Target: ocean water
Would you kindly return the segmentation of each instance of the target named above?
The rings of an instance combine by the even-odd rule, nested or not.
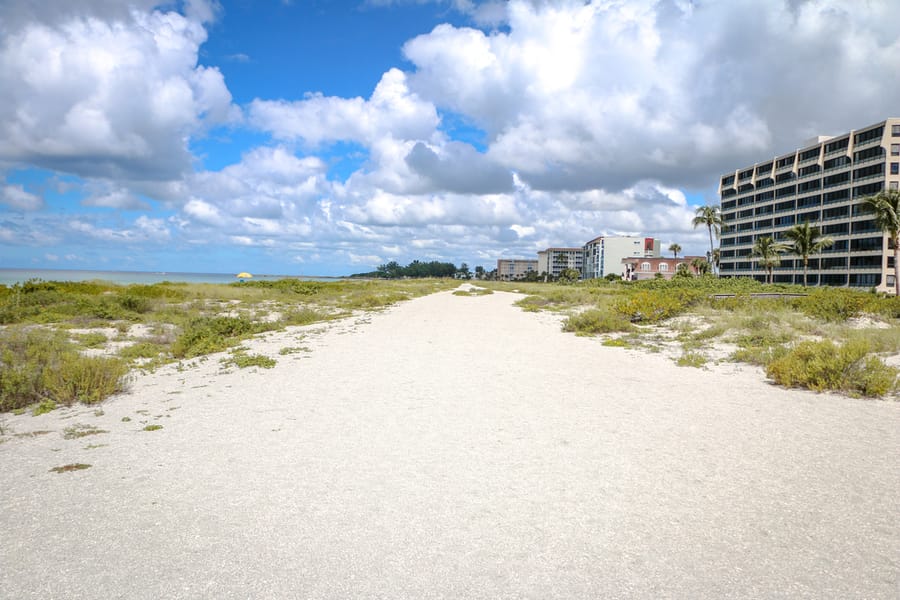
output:
[[[0,269],[0,285],[12,285],[32,279],[40,279],[46,281],[77,281],[102,280],[124,285],[129,284],[151,284],[166,281],[192,283],[230,283],[239,281],[233,273],[199,273],[120,271],[66,270],[44,269]],[[292,278],[308,281],[326,281],[338,279],[327,277],[311,277],[280,275],[254,274],[253,280],[274,280]]]

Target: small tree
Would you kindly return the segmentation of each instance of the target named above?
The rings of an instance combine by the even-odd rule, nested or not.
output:
[[[711,266],[709,262],[701,258],[697,257],[697,258],[692,259],[690,265],[695,271],[698,275],[705,275],[711,273]]]
[[[796,255],[802,257],[803,267],[803,286],[807,287],[807,279],[809,256],[820,252],[824,249],[833,245],[834,241],[830,238],[821,236],[819,229],[816,227],[810,227],[809,223],[803,223],[794,226],[790,229],[784,232],[785,237],[791,241],[790,250]]]
[[[750,256],[755,256],[760,258],[759,263],[767,270],[766,283],[771,284],[774,280],[773,272],[774,268],[780,265],[780,253],[784,252],[788,248],[784,243],[776,242],[770,237],[759,237],[755,242]]]
[[[894,272],[895,294],[900,298],[900,190],[884,190],[873,196],[868,197],[863,200],[866,207],[872,210],[876,223],[888,237],[893,248],[894,260]]]
[[[673,253],[673,257],[676,261],[677,259],[678,254],[682,249],[680,245],[676,243],[672,243],[667,249]]]
[[[574,283],[578,281],[580,277],[580,273],[578,270],[571,268],[567,268],[560,272],[558,279],[558,283],[569,284]]]

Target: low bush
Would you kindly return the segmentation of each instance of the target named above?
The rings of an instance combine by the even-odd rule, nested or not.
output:
[[[585,311],[569,317],[563,322],[563,330],[569,332],[574,332],[580,334],[595,334],[630,331],[634,328],[629,321],[619,314],[611,312],[607,310],[595,309],[589,309]]]
[[[128,368],[124,362],[115,358],[99,357],[88,357],[72,352],[61,355],[56,366],[45,373],[45,389],[50,398],[57,402],[69,405],[75,402],[94,404],[100,402],[109,396],[123,390]]]
[[[871,397],[881,396],[896,389],[897,369],[887,365],[879,358],[870,354],[869,344],[862,340],[854,340],[839,346],[828,340],[801,342],[767,364],[766,373],[777,383],[790,387],[803,387],[817,391],[831,390]]]
[[[654,323],[670,318],[683,312],[706,295],[703,291],[689,288],[672,288],[668,289],[664,288],[640,290],[631,295],[617,299],[613,304],[613,309],[618,313],[633,322]]]
[[[811,291],[808,296],[796,299],[792,302],[796,308],[808,316],[826,321],[842,321],[860,315],[871,301],[872,296],[858,291],[834,288],[820,288]]]
[[[274,359],[260,354],[248,354],[243,351],[234,351],[230,357],[222,359],[221,363],[226,366],[235,366],[242,369],[254,366],[262,368],[274,368],[278,362]]]
[[[681,356],[676,359],[676,363],[678,366],[687,367],[702,368],[707,362],[708,360],[702,353],[686,351]]]
[[[221,351],[237,344],[241,339],[264,330],[261,326],[244,317],[200,317],[190,321],[172,345],[172,354],[177,358],[190,358]]]

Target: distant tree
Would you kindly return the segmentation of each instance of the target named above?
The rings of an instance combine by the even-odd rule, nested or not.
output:
[[[694,276],[690,266],[686,263],[680,263],[676,268],[674,277],[679,278],[690,278]]]
[[[622,280],[622,276],[616,273],[609,273],[604,276],[604,280],[611,282],[617,281],[621,281]]]
[[[809,256],[820,252],[824,249],[833,245],[834,241],[830,238],[821,236],[818,227],[810,227],[809,223],[803,223],[794,226],[788,230],[784,232],[784,236],[791,242],[789,249],[796,255],[801,257],[803,262],[803,286],[807,287],[807,279]]]
[[[710,273],[712,268],[710,263],[702,258],[696,257],[691,260],[690,265],[698,275],[705,275]]]
[[[468,280],[471,279],[471,274],[468,267],[467,263],[462,263],[457,271],[460,278]]]
[[[483,279],[485,275],[485,270],[483,266],[479,265],[475,267],[475,275],[476,279]]]
[[[890,243],[893,247],[895,294],[900,298],[900,190],[884,190],[873,196],[868,197],[863,200],[865,206],[873,212],[876,223],[888,237]]]
[[[576,269],[568,268],[561,271],[557,279],[558,283],[569,284],[574,283],[578,281],[580,277],[580,272]]]
[[[765,268],[767,274],[766,279],[766,283],[773,283],[774,278],[773,273],[774,268],[780,265],[780,254],[789,248],[786,244],[774,241],[771,237],[765,236],[757,239],[751,251],[751,255],[759,258],[759,264]]]
[[[673,257],[676,261],[677,259],[678,253],[681,252],[682,248],[679,244],[675,243],[672,243],[668,248],[669,251],[673,253]]]
[[[540,275],[536,272],[538,271],[530,270],[523,275],[522,279],[527,282],[536,282],[540,281]]]
[[[692,221],[692,224],[695,229],[700,226],[704,226],[708,228],[710,246],[709,257],[709,262],[711,266],[714,249],[713,236],[718,238],[721,230],[722,222],[721,214],[718,206],[712,205],[698,207],[695,211],[695,216]]]

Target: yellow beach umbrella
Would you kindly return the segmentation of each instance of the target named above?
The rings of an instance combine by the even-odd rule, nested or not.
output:
[[[241,272],[236,275],[236,278],[243,279],[248,279],[253,277],[253,275],[247,272]]]

